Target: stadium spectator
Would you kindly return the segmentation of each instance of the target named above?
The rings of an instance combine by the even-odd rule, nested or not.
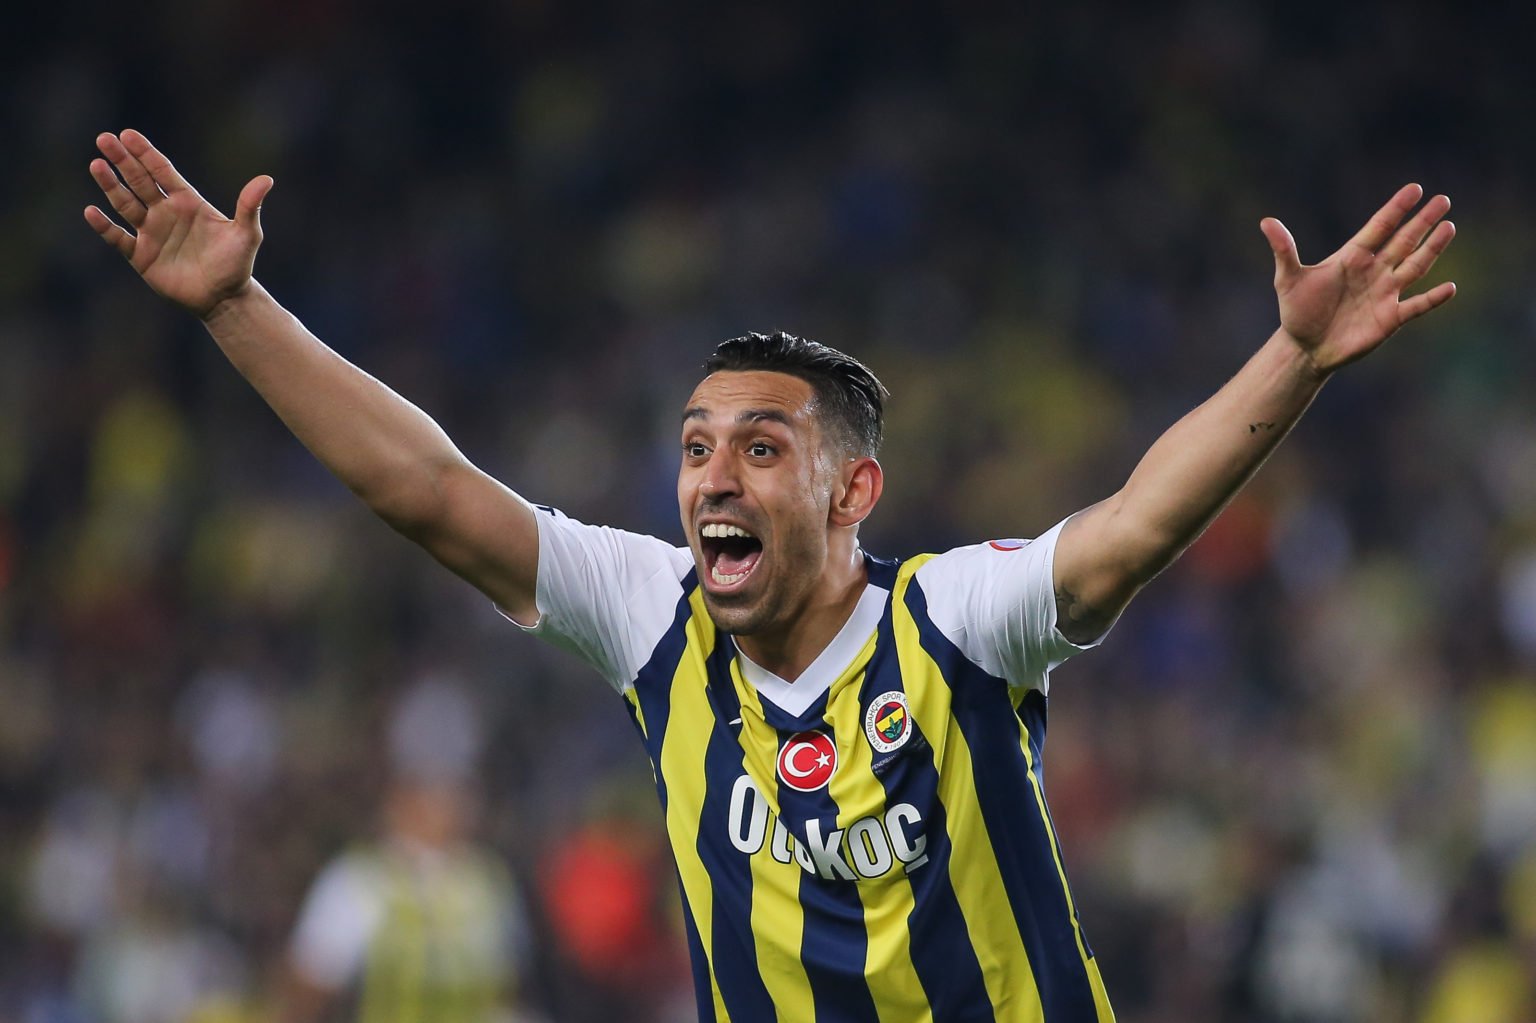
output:
[[[530,955],[527,925],[518,889],[496,853],[475,843],[476,801],[472,776],[480,742],[478,728],[466,698],[452,686],[427,681],[407,692],[391,726],[392,776],[383,799],[381,837],[345,850],[324,867],[307,895],[294,931],[281,1018],[286,1023],[313,1023],[326,1019],[352,1019],[364,1023],[515,1023],[534,1019],[518,1009],[520,976]]]

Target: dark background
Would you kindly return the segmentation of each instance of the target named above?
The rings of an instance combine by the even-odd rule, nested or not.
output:
[[[515,634],[481,598],[378,525],[288,437],[190,318],[155,299],[81,221],[97,131],[139,127],[222,209],[253,174],[274,174],[257,276],[313,330],[433,414],[474,460],[536,502],[676,540],[676,416],[714,342],[750,330],[791,329],[863,356],[890,385],[886,499],[863,535],[872,551],[904,555],[997,536],[1032,535],[1115,489],[1157,434],[1231,375],[1276,323],[1262,215],[1288,223],[1306,260],[1321,260],[1406,180],[1452,195],[1460,237],[1432,276],[1459,283],[1458,299],[1331,383],[1280,453],[1187,557],[1144,593],[1101,649],[1056,672],[1046,779],[1084,923],[1121,1020],[1524,1020],[1536,1015],[1536,411],[1531,22],[1517,5],[1278,4],[856,5],[496,4],[184,1],[143,5],[34,5],[12,16],[5,43],[0,255],[0,1021],[255,1020],[268,1008],[298,901],[321,862],[373,828],[387,723],[398,695],[431,678],[470,694],[483,724],[484,839],[505,854],[523,886],[539,941],[524,1006],[557,1021],[613,1018],[608,991],[635,1020],[689,1018],[683,965],[629,970],[636,949],[681,946],[648,770],[619,701],[574,660]],[[571,843],[595,830],[618,836],[613,905],[614,940],[582,952],[550,883]],[[113,991],[158,974],[123,949],[162,948],[189,997],[145,1016]]]

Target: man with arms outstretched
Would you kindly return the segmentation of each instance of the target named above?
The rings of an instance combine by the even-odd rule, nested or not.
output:
[[[1039,779],[1048,671],[1074,652],[1097,643],[1132,597],[1192,542],[1277,445],[1334,371],[1374,350],[1402,325],[1452,298],[1450,282],[1404,299],[1453,239],[1448,200],[1406,185],[1336,254],[1304,267],[1288,230],[1271,217],[1260,224],[1274,254],[1281,326],[1229,383],[1159,438],[1118,492],[1031,541],[1002,540],[891,563],[864,554],[856,534],[882,493],[879,446],[884,390],[866,367],[844,354],[785,334],[748,336],[721,344],[683,411],[678,496],[686,546],[575,521],[529,503],[470,464],[429,417],[324,346],[251,278],[269,176],[247,183],[230,221],[205,202],[139,132],[100,135],[91,172],[127,229],[93,206],[85,218],[160,293],[197,314],[228,357],[315,455],[390,524],[489,596],[510,619],[585,657],[623,696],[651,760],[679,873],[700,1018],[711,1020],[1112,1020],[1112,1012],[1074,907]]]

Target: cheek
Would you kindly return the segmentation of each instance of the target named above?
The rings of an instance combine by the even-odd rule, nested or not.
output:
[[[815,549],[824,544],[830,495],[817,479],[803,481],[792,494],[786,495],[789,499],[781,512],[780,519],[784,523],[785,540],[800,550]]]
[[[683,532],[685,543],[691,546],[693,542],[693,512],[692,497],[696,491],[688,487],[680,479],[677,494],[678,501],[679,521]]]

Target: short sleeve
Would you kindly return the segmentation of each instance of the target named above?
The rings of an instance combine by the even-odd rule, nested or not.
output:
[[[292,966],[314,985],[329,990],[337,990],[349,985],[360,969],[365,954],[382,919],[384,909],[378,880],[368,868],[365,859],[355,854],[348,854],[328,865],[317,878],[306,897],[295,928],[289,953]]]
[[[1054,552],[1064,521],[1034,540],[1005,539],[959,548],[931,558],[915,574],[926,598],[930,619],[968,658],[1016,688],[1047,690],[1049,671],[1074,654],[1098,645],[1103,636],[1084,646],[1069,642],[1057,629],[1053,574]]]
[[[681,582],[693,565],[691,552],[650,536],[578,522],[556,510],[540,506],[534,509],[539,531],[539,562],[536,587],[537,623],[518,626],[576,654],[601,673],[617,690],[624,691],[645,663],[671,623],[683,593]]]

